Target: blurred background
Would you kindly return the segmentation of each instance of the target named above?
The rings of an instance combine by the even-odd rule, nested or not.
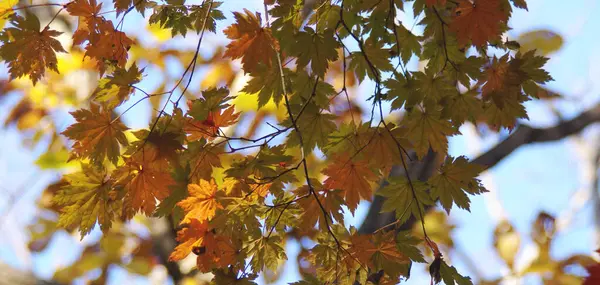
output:
[[[481,283],[488,281],[492,284],[542,284],[545,278],[565,273],[564,284],[578,284],[566,274],[585,276],[585,269],[575,264],[591,255],[600,245],[600,203],[598,171],[600,160],[600,128],[591,125],[578,134],[559,141],[527,145],[520,148],[482,176],[483,184],[492,192],[472,198],[471,212],[456,210],[448,217],[437,210],[429,214],[426,221],[431,238],[447,246],[447,259],[462,273]],[[4,270],[20,270],[42,279],[53,279],[82,284],[103,274],[95,267],[103,262],[93,258],[82,258],[82,252],[111,251],[97,246],[102,236],[98,229],[80,242],[78,235],[64,231],[54,232],[51,214],[44,210],[48,203],[43,193],[74,166],[66,163],[68,142],[55,136],[73,122],[68,112],[85,100],[95,86],[98,77],[83,63],[81,51],[60,56],[61,75],[51,75],[47,82],[33,86],[25,79],[8,83],[7,66],[0,66],[0,179],[0,278]],[[527,0],[529,12],[516,8],[509,24],[513,29],[506,34],[507,39],[520,41],[522,50],[534,49],[551,58],[545,67],[555,80],[545,87],[553,94],[553,98],[526,103],[530,119],[521,123],[534,127],[549,127],[574,117],[600,103],[600,62],[598,29],[600,25],[600,3],[594,0],[565,1],[551,0]],[[195,33],[171,39],[169,31],[151,24],[137,13],[130,13],[123,25],[124,32],[135,37],[143,48],[130,50],[130,59],[148,62],[141,85],[146,90],[165,90],[181,75],[198,39]],[[219,62],[214,55],[222,52],[222,46],[228,42],[220,31],[232,22],[232,11],[239,11],[243,7],[253,11],[263,11],[262,0],[226,0],[220,8],[228,18],[218,23],[216,34],[207,34],[201,50],[203,62],[192,84],[192,93],[221,82],[231,82],[238,91],[247,79],[239,70],[239,63]],[[154,236],[153,219],[140,218],[128,225],[128,232],[140,238],[135,241],[123,240],[123,247],[131,251],[130,258],[110,267],[106,282],[110,284],[168,284],[167,269],[147,254],[147,239]],[[506,138],[510,133],[504,130],[498,133],[467,124],[460,130],[463,135],[451,138],[451,155],[474,157]],[[296,241],[287,244],[289,260],[280,273],[259,278],[262,283],[286,284],[300,279],[295,257],[302,247]],[[147,127],[152,111],[165,101],[143,101],[123,118],[131,129]],[[60,39],[65,47],[71,47],[71,32],[77,24],[65,17],[51,24],[54,29],[65,32]],[[428,284],[430,280],[426,265],[414,265],[408,284]],[[399,20],[416,34],[421,33],[408,3]],[[353,216],[346,216],[347,225],[360,226],[370,205],[364,201]],[[373,88],[368,81],[350,91],[357,106],[369,106],[358,94]],[[56,7],[42,7],[35,10],[44,25],[57,12]],[[239,108],[255,109],[252,96],[245,94]],[[413,58],[408,69],[419,69],[420,63]],[[181,62],[167,51],[180,51]],[[14,5],[18,1],[4,0],[2,5]],[[106,13],[105,17],[115,20],[115,13]],[[186,267],[191,268],[195,261],[188,261]],[[250,118],[240,124],[250,125]],[[28,0],[16,5],[31,4]],[[104,7],[113,7],[109,0]],[[33,0],[33,4],[45,3]]]

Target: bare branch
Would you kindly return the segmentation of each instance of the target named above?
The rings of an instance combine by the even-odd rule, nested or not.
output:
[[[552,127],[546,128],[534,128],[524,125],[519,126],[515,132],[506,139],[491,149],[471,161],[474,163],[487,166],[488,168],[492,167],[521,146],[534,143],[556,141],[580,132],[589,125],[600,121],[600,103],[594,107],[582,113],[578,116],[570,120],[566,121]]]

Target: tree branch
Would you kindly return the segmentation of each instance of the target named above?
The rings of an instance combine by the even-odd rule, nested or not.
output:
[[[600,103],[594,107],[582,113],[576,117],[549,128],[534,128],[524,125],[519,126],[516,131],[503,141],[491,149],[472,160],[473,163],[478,164],[485,165],[488,169],[494,166],[518,148],[524,145],[535,143],[544,142],[556,141],[577,133],[593,123],[600,122]],[[379,228],[394,222],[395,218],[394,213],[379,213],[386,198],[379,196],[375,196],[367,215],[360,228],[360,232],[365,233],[371,233]],[[421,161],[413,160],[409,167],[409,176],[425,182],[432,174],[438,158],[432,151]],[[411,217],[407,222],[400,226],[400,230],[405,230],[410,229],[415,222],[414,217]],[[391,176],[405,175],[403,167],[395,167],[392,171]]]
[[[524,125],[519,126],[516,131],[503,141],[491,149],[472,160],[473,163],[487,166],[489,168],[494,166],[508,155],[521,146],[534,143],[556,141],[580,132],[589,125],[600,121],[600,103],[594,107],[582,113],[578,116],[570,120],[561,123],[555,126],[547,128],[534,128]]]

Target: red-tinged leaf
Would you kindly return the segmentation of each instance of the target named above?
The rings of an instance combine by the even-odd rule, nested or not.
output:
[[[44,76],[46,67],[58,73],[56,52],[66,52],[56,37],[63,33],[48,28],[47,26],[40,32],[40,23],[37,17],[33,14],[29,14],[26,18],[14,14],[10,16],[10,22],[14,27],[7,28],[0,33],[0,58],[8,63],[9,71],[11,80],[25,76],[29,77],[34,85]]]
[[[324,181],[324,187],[330,189],[338,189],[342,190],[347,206],[353,214],[361,199],[371,201],[374,189],[371,184],[376,181],[378,177],[371,170],[366,162],[362,161],[353,161],[346,155],[339,155],[333,159],[333,160],[322,172],[329,177]]]
[[[120,155],[120,146],[129,144],[123,132],[129,129],[119,120],[112,120],[112,110],[102,109],[99,105],[91,104],[90,110],[82,109],[72,112],[71,113],[77,122],[67,128],[62,134],[76,141],[73,147],[71,159],[76,158],[89,158],[93,164],[100,165],[106,157],[107,159],[116,165]]]
[[[210,181],[202,180],[197,184],[189,184],[188,187],[189,197],[176,204],[186,212],[186,214],[181,223],[184,224],[189,223],[191,219],[197,219],[201,221],[208,220],[214,217],[216,210],[222,207],[216,199],[217,189],[214,179]]]
[[[502,24],[507,22],[508,18],[508,11],[503,10],[500,0],[476,0],[472,2],[469,0],[458,0],[459,4],[455,11],[456,16],[449,26],[449,29],[455,33],[458,40],[459,45],[464,46],[470,41],[477,46],[484,46],[491,40],[498,38],[501,32],[500,28]]]
[[[254,71],[259,64],[263,64],[269,67],[273,65],[272,61],[276,53],[279,49],[279,44],[273,36],[270,29],[261,26],[261,20],[258,14],[254,14],[244,8],[245,13],[233,12],[236,22],[224,30],[225,35],[233,41],[228,46],[223,57],[229,57],[233,59],[242,58],[244,72],[247,73]]]
[[[126,191],[124,210],[125,218],[132,218],[134,214],[140,211],[148,216],[152,215],[156,207],[157,200],[161,201],[168,197],[171,191],[169,187],[175,184],[170,173],[166,170],[168,165],[165,163],[145,163],[131,159],[126,164],[115,170],[121,178],[120,184],[123,184]]]
[[[222,111],[216,111],[208,113],[208,118],[202,121],[196,120],[192,118],[188,119],[184,127],[184,131],[189,134],[188,141],[193,141],[202,139],[213,140],[220,134],[219,132],[220,128],[232,125],[236,123],[240,114],[241,113],[235,113],[235,107],[230,107]]]
[[[312,229],[317,223],[320,229],[327,229],[327,223],[326,219],[332,218],[343,225],[343,211],[341,207],[344,203],[342,192],[339,190],[326,189],[317,181],[311,181],[314,190],[319,202],[309,193],[309,188],[305,185],[293,191],[297,197],[305,197],[297,202],[300,207],[303,211],[301,218],[301,229]],[[326,218],[320,207],[319,203],[320,201],[326,212],[327,216]]]
[[[585,278],[583,284],[581,285],[593,285],[600,284],[600,263],[597,263],[591,266],[587,267],[586,268],[586,269],[589,275]]]
[[[177,240],[179,243],[169,257],[169,261],[178,261],[183,259],[192,253],[193,249],[202,245],[203,239],[209,230],[207,221],[201,221],[197,219],[191,219],[189,223],[177,232]]]
[[[197,265],[199,271],[204,272],[209,272],[215,268],[226,268],[234,262],[239,252],[230,238],[226,236],[217,234],[213,232],[208,232],[204,237],[200,246],[193,248],[193,253],[197,255],[196,265]]]

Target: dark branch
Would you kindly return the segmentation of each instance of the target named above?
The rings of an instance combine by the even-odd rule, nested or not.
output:
[[[519,126],[516,131],[503,141],[491,149],[472,160],[473,163],[487,166],[488,168],[492,167],[521,146],[534,143],[556,141],[580,132],[589,125],[600,121],[600,103],[594,107],[582,113],[578,116],[570,120],[562,122],[555,126],[547,128],[534,128],[524,125]]]
[[[535,143],[556,141],[578,133],[593,123],[600,122],[600,103],[594,107],[582,113],[576,117],[570,120],[564,121],[555,126],[547,128],[534,128],[524,125],[519,126],[516,131],[503,141],[491,149],[472,160],[473,163],[484,165],[489,169],[494,166],[518,148],[524,145]],[[380,213],[381,208],[385,198],[376,195],[369,209],[367,216],[360,227],[360,231],[364,233],[371,233],[378,229],[395,221],[395,213]],[[413,160],[408,167],[409,175],[413,178],[421,181],[425,181],[432,175],[436,162],[439,158],[435,153],[431,152],[421,161]],[[406,230],[411,228],[416,221],[412,216],[407,222],[400,226],[399,230]],[[405,175],[403,167],[397,166],[392,171],[391,176],[396,176]]]

